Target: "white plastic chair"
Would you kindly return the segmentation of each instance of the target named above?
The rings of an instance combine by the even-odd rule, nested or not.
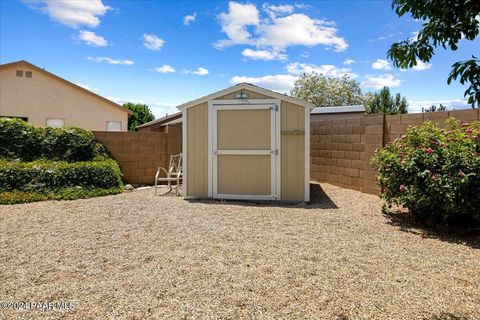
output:
[[[168,171],[162,167],[158,167],[155,178],[155,195],[157,195],[158,182],[167,182],[169,190],[165,194],[169,193],[173,190],[172,186],[172,182],[176,182],[176,195],[179,196],[179,191],[180,183],[183,177],[183,167],[182,154],[180,154],[171,156],[169,162]],[[161,178],[162,172],[166,175]]]

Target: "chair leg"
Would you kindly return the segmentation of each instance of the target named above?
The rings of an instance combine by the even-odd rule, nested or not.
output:
[[[157,196],[158,195],[157,190],[157,184],[158,182],[156,178],[155,181],[155,188],[154,186],[155,190],[155,196]]]

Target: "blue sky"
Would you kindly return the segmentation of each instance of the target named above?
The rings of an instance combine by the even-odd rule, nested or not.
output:
[[[430,64],[420,64],[416,70],[401,71],[393,67],[386,57],[386,52],[392,43],[415,35],[423,23],[406,16],[398,18],[391,8],[390,1],[304,1],[300,2],[170,1],[110,1],[90,0],[25,1],[8,0],[0,2],[0,62],[4,63],[24,59],[117,102],[131,101],[149,104],[157,117],[176,111],[176,105],[244,81],[281,92],[288,92],[301,72],[316,71],[333,77],[346,73],[360,83],[363,91],[374,91],[384,85],[390,86],[393,93],[399,92],[408,98],[413,112],[433,103],[444,103],[453,108],[468,108],[463,97],[464,87],[458,84],[447,85],[446,80],[453,62],[470,58],[472,54],[479,54],[480,41],[461,41],[459,49],[455,52],[438,49]]]

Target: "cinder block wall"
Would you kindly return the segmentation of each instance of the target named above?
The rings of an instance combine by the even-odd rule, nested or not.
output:
[[[98,141],[105,145],[110,154],[118,161],[123,174],[124,181],[131,184],[154,184],[154,177],[158,167],[162,167],[167,168],[169,158],[171,154],[176,154],[181,153],[182,147],[182,142],[181,133],[175,132],[163,133],[165,132],[105,132],[95,131],[94,134]]]
[[[389,115],[385,116],[385,135],[384,139],[386,143],[390,142],[404,134],[407,128],[411,125],[418,125],[425,121],[429,120],[437,123],[440,127],[444,127],[446,118],[453,117],[462,122],[472,122],[480,119],[478,109],[472,109],[468,110],[461,110],[437,112],[413,114],[397,115]]]
[[[375,181],[375,172],[368,162],[376,149],[382,146],[383,140],[383,115],[376,115],[357,118],[317,121],[311,121],[311,177],[313,181],[326,182],[346,188],[354,189],[364,192],[378,194],[380,190]]]
[[[472,109],[418,114],[394,115],[366,115],[361,118],[339,119],[335,120],[311,121],[311,179],[320,182],[326,182],[346,188],[353,189],[368,193],[379,194],[381,190],[376,181],[376,173],[370,165],[370,160],[376,150],[404,134],[407,128],[412,125],[418,125],[427,120],[433,121],[443,127],[445,120],[449,117],[453,117],[463,122],[469,122],[480,120],[479,110]]]

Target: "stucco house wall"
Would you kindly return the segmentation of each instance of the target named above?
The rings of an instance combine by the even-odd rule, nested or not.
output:
[[[39,126],[46,126],[47,118],[58,119],[63,119],[65,127],[76,126],[94,131],[107,131],[107,121],[116,121],[121,123],[121,131],[127,131],[129,111],[117,104],[68,81],[43,70],[25,61],[16,62],[0,66],[0,116],[28,118],[29,123]],[[22,77],[17,76],[17,70],[24,72]],[[26,77],[27,72],[31,72],[31,77]]]

